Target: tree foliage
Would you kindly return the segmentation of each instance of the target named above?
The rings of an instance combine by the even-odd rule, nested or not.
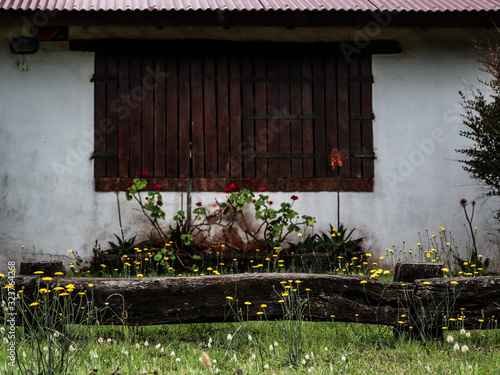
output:
[[[465,156],[461,161],[465,170],[470,173],[472,178],[481,181],[486,190],[486,195],[500,195],[500,43],[488,40],[484,46],[476,45],[475,49],[481,56],[476,59],[481,65],[480,70],[487,74],[485,79],[479,79],[482,87],[471,91],[470,96],[460,92],[464,109],[463,122],[466,128],[459,134],[473,141],[473,147],[456,150]]]

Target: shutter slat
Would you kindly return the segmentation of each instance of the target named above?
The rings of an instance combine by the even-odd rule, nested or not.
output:
[[[143,60],[133,56],[130,60],[129,102],[130,135],[129,133],[130,145],[130,170],[131,176],[137,176],[143,171],[147,171],[151,177],[152,172],[144,162],[144,155],[142,153],[142,146],[143,130],[141,112],[143,101],[143,88],[141,84],[142,80],[141,63]]]
[[[326,150],[327,176],[332,177],[337,177],[337,171],[332,168],[329,162],[329,156],[333,149],[338,147],[338,130],[337,111],[338,107],[336,69],[336,63],[334,58],[325,58],[325,86],[326,108],[326,130],[327,148]]]
[[[166,58],[166,137],[167,135],[166,142],[167,153],[166,164],[166,172],[168,177],[179,177],[179,137],[178,100],[179,96],[178,87],[178,62],[177,58],[171,57]]]
[[[367,119],[361,121],[361,147],[362,153],[368,154],[373,153],[374,149],[373,144],[373,123],[372,119]],[[366,82],[361,83],[361,109],[362,113],[372,113],[373,109],[372,104],[372,86],[371,82]],[[374,162],[373,158],[365,158],[362,160],[363,170],[363,177],[373,179],[374,175]],[[361,67],[360,71],[363,76],[371,75],[372,71],[371,64],[372,66],[371,56],[363,56],[361,59]]]
[[[191,105],[190,86],[190,58],[179,58],[178,62],[179,66],[179,112],[178,116],[179,132],[179,147],[178,151],[179,159],[179,177],[189,178],[191,174],[191,161],[190,156],[191,152],[190,135],[190,129],[191,125],[190,120]]]
[[[290,86],[290,113],[295,114],[298,116],[302,116],[302,108],[301,103],[302,99],[301,90],[301,82],[291,81]],[[291,153],[302,153],[302,121],[297,118],[291,121]],[[302,177],[302,160],[293,159],[291,162],[291,177]],[[290,76],[293,77],[299,76],[301,73],[300,58],[292,58],[290,62]],[[305,82],[312,82],[310,80]]]
[[[314,151],[313,120],[306,119],[302,121],[302,153],[313,153]],[[302,113],[313,113],[313,99],[312,82],[302,82]],[[302,164],[303,166],[303,173],[302,177],[306,178],[314,177],[314,167],[315,161],[311,159],[304,159]],[[310,58],[302,58],[302,75],[312,77],[312,66]]]
[[[205,177],[212,178],[217,176],[217,156],[218,150],[217,135],[216,99],[215,72],[215,59],[210,57],[204,59],[204,82],[203,86],[204,94],[204,106],[205,152]]]
[[[141,79],[140,84],[142,88],[141,113],[141,143],[142,165],[142,170],[146,170],[153,174],[155,169],[154,164],[154,156],[155,152],[154,147],[154,97],[154,88],[146,85],[147,80],[146,77],[151,74],[147,72],[153,69],[153,59],[149,57],[142,59],[140,79]]]
[[[315,177],[324,177],[327,175],[326,168],[327,164],[325,161],[327,160],[326,143],[325,120],[325,101],[324,60],[318,58],[313,60],[313,68],[314,84],[313,88],[314,102],[314,113],[316,116],[314,123],[314,143],[315,153],[319,156],[315,161]]]
[[[258,119],[255,119],[255,142],[254,149],[256,153],[265,153],[268,151],[267,144],[268,137],[267,130],[267,121]],[[267,100],[266,83],[262,82],[256,82],[254,86],[255,88],[255,113],[266,113],[267,109],[266,104]],[[267,177],[268,165],[267,160],[263,159],[256,160],[256,177]],[[255,58],[255,74],[263,77],[266,73],[265,61],[264,58]]]
[[[218,155],[218,177],[230,177],[229,168],[230,164],[229,149],[229,93],[228,89],[229,85],[228,72],[228,59],[225,57],[217,58],[217,109]]]
[[[286,119],[280,120],[280,129],[279,133],[280,137],[280,146],[279,148],[280,154],[289,154],[291,151],[290,144],[291,146],[291,125],[290,120]],[[290,83],[286,81],[280,81],[278,85],[279,89],[279,108],[283,113],[285,115],[290,114]],[[287,158],[281,158],[279,163],[280,169],[280,173],[277,177],[291,177],[291,161]],[[289,58],[281,58],[278,62],[278,72],[279,76],[289,76]]]
[[[244,78],[251,76],[253,73],[253,59],[242,59],[242,105],[243,127],[242,133],[243,137],[242,148],[241,152],[246,153],[250,149],[252,153],[255,149],[255,144],[254,121],[248,118],[255,114],[254,113],[255,104],[254,99],[254,84],[250,81],[248,81]],[[243,176],[249,178],[255,177],[255,161],[253,160],[243,158]]]
[[[349,141],[350,137],[349,126],[349,78],[348,65],[345,59],[337,59],[337,80],[338,130],[338,149],[350,153],[350,145]],[[340,171],[340,176],[343,178],[350,177],[350,162],[348,157],[342,160],[343,165]],[[335,171],[336,176],[337,171]]]
[[[166,82],[164,73],[165,73],[165,57],[157,57],[151,72],[147,72],[146,78],[150,76],[149,80],[154,87],[154,159],[154,173],[155,177],[166,177],[166,123]]]
[[[120,57],[118,60],[118,84],[120,89],[119,92],[120,96],[119,96],[118,127],[118,153],[119,157],[118,162],[118,177],[130,177],[129,171],[130,167],[130,113],[131,109],[128,103],[130,100],[129,77],[130,69],[128,57]]]
[[[349,141],[350,147],[350,153],[361,153],[361,119],[363,118],[361,115],[361,92],[360,81],[357,81],[350,79],[349,103],[350,121],[350,137]],[[362,176],[362,161],[358,158],[352,158],[350,161],[350,176],[353,177],[358,178]],[[359,58],[352,58],[349,71],[350,78],[355,77],[359,77],[360,71]]]
[[[241,149],[242,141],[242,137],[241,94],[241,63],[239,58],[230,58],[229,62],[230,74],[230,90],[229,94],[230,110],[230,136],[231,142],[230,146],[231,160],[230,168],[231,177],[242,177],[242,153]]]
[[[205,167],[204,163],[205,159],[204,140],[204,123],[203,100],[202,58],[195,57],[191,59],[191,120],[190,127],[191,125],[192,159],[192,177],[205,177]]]

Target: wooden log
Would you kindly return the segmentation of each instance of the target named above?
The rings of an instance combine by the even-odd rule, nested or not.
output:
[[[413,282],[418,279],[426,279],[430,278],[443,277],[444,273],[442,269],[444,267],[444,263],[440,262],[435,263],[425,262],[413,262],[409,263],[397,263],[395,267],[394,277],[394,281],[399,282]]]
[[[451,316],[465,328],[490,328],[500,313],[500,277],[482,277],[466,279],[441,278],[437,279],[418,280],[414,283],[384,282],[359,276],[347,277],[329,275],[288,273],[278,274],[255,273],[215,276],[118,279],[68,278],[51,280],[49,286],[73,284],[75,297],[79,291],[84,291],[93,297],[95,305],[99,310],[98,319],[100,324],[112,324],[143,325],[232,321],[236,318],[234,312],[241,310],[246,320],[270,319],[283,319],[283,303],[278,301],[288,298],[281,293],[294,293],[307,302],[303,318],[314,321],[338,321],[382,324],[396,327],[429,324],[440,328]],[[33,296],[39,282],[46,288],[46,282],[35,276],[16,277],[16,290],[23,288],[25,297]],[[425,321],[432,314],[433,319]]]

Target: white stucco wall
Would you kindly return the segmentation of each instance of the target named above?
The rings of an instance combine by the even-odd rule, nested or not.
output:
[[[386,248],[415,247],[419,232],[439,233],[440,225],[450,229],[457,243],[463,245],[467,240],[464,228],[465,221],[459,202],[462,197],[472,201],[480,196],[478,185],[462,169],[455,150],[468,143],[457,134],[461,127],[458,91],[464,89],[463,80],[475,84],[479,72],[471,46],[471,38],[481,39],[494,33],[485,30],[411,29],[385,29],[377,31],[376,38],[398,40],[404,49],[400,55],[376,55],[373,59],[374,142],[376,155],[374,192],[368,193],[341,193],[341,218],[347,227],[357,229],[355,233],[366,238],[365,245],[375,255],[384,254]],[[24,56],[28,71],[20,71],[18,66],[23,57],[11,53],[6,35],[15,30],[0,27],[0,265],[9,260],[59,259],[70,261],[67,250],[72,248],[85,258],[90,257],[95,239],[105,247],[119,231],[115,193],[95,193],[93,182],[93,166],[91,160],[93,129],[93,86],[90,80],[93,70],[93,54],[42,47],[36,54]],[[358,31],[351,29],[311,29],[307,30],[261,29],[250,32],[246,29],[186,29],[161,30],[162,37],[206,37],[234,39],[303,40],[362,40]],[[336,193],[317,193],[300,193],[294,207],[302,214],[311,214],[317,218],[316,231],[323,231],[336,222]],[[487,233],[493,224],[492,210],[498,208],[498,202],[491,199],[476,206],[475,224],[479,227],[481,252],[498,260],[498,248],[487,241]],[[125,201],[123,192],[120,196],[124,230],[127,236],[138,233],[141,240],[147,236],[147,227],[135,206]],[[118,29],[91,28],[87,32],[76,28],[71,30],[72,37],[115,36],[123,32]],[[166,198],[167,217],[172,217],[181,205],[180,193],[167,193]],[[157,29],[134,29],[127,31],[135,37],[150,37]],[[216,195],[212,193],[197,193],[192,201],[211,202]],[[289,199],[291,193],[271,193],[275,202]]]

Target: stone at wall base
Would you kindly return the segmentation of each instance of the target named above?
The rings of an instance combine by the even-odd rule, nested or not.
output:
[[[20,269],[18,275],[33,275],[37,271],[42,271],[44,276],[53,276],[57,272],[61,272],[66,276],[66,271],[63,265],[62,261],[37,261],[33,262],[21,262]]]

